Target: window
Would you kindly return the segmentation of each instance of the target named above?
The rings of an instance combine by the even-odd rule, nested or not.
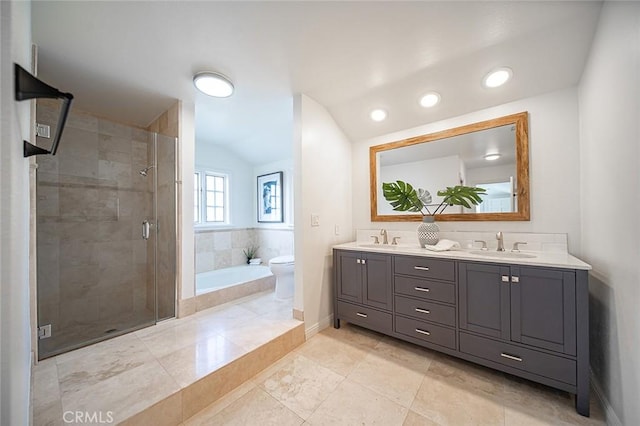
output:
[[[194,220],[196,224],[226,224],[229,222],[228,205],[228,175],[220,173],[208,171],[199,171],[195,173],[195,189]]]

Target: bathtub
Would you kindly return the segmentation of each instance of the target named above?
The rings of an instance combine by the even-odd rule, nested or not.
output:
[[[230,287],[241,285],[273,276],[268,266],[259,265],[240,265],[196,274],[196,295],[202,294]]]

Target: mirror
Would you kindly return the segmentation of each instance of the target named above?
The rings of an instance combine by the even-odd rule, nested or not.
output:
[[[529,194],[528,118],[527,111],[460,127],[370,147],[370,174],[371,220],[383,222],[400,221],[422,221],[422,214],[394,211],[382,195],[382,183],[400,180],[410,183],[415,187],[428,190],[433,198],[433,204],[437,205],[442,200],[435,194],[449,186],[461,185],[482,187],[487,190],[482,203],[471,209],[455,206],[449,206],[434,218],[438,221],[528,221],[530,217]]]

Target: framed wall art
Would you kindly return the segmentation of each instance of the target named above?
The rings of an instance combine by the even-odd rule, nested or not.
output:
[[[283,178],[283,172],[276,172],[263,175],[257,177],[257,195],[258,217],[258,222],[263,223],[279,223],[283,222]]]

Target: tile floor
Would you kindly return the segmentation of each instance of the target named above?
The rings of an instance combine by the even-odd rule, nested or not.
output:
[[[276,300],[274,292],[263,292],[234,302],[205,310],[184,318],[171,320],[121,336],[41,361],[33,370],[33,425],[64,425],[63,413],[70,411],[103,413],[105,420],[113,419],[117,423],[166,398],[287,331],[300,325],[300,321],[292,319],[292,301]]]
[[[572,398],[569,394],[475,365],[350,325],[345,323],[340,330],[329,328],[316,335],[270,367],[185,422],[184,426],[215,425],[428,425],[604,425],[603,413],[592,398],[591,418],[585,418],[575,412]]]
[[[592,401],[592,418],[584,418],[575,413],[573,399],[569,394],[481,367],[342,322],[342,329],[327,328],[254,377],[184,422],[184,426],[213,425],[451,425],[604,425],[602,410]],[[62,413],[69,410],[90,412],[111,410],[116,423],[165,398],[241,355],[300,323],[291,319],[291,304],[276,300],[270,291],[234,303],[203,311],[183,319],[171,321],[43,361],[34,370],[34,425],[63,425]]]

